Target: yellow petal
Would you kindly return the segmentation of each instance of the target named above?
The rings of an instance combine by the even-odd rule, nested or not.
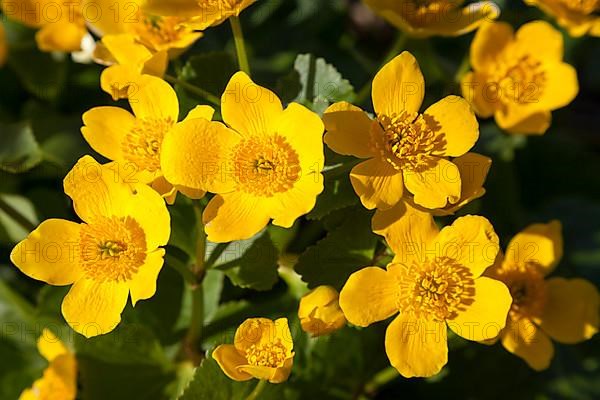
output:
[[[484,1],[469,4],[462,8],[449,8],[442,6],[442,10],[432,15],[432,22],[424,27],[422,31],[428,31],[432,34],[444,36],[458,36],[472,31],[476,29],[485,22],[492,20],[498,17],[500,13],[500,9],[495,3]]]
[[[492,116],[499,105],[497,97],[493,96],[490,91],[490,90],[496,86],[491,86],[488,82],[487,75],[482,72],[468,72],[462,79],[461,84],[462,94],[470,103],[477,115],[483,118],[487,118]]]
[[[258,366],[246,365],[239,367],[240,371],[247,373],[258,379],[266,380],[274,384],[281,383],[287,380],[290,374],[293,363],[293,358],[287,358],[285,364],[281,367],[275,368],[263,366]]]
[[[121,314],[126,304],[129,291],[126,283],[110,281],[106,282],[98,282],[85,278],[77,281],[71,288],[69,292],[65,297],[62,304],[62,314],[69,325],[77,332],[88,338],[110,332],[117,326],[121,319]]]
[[[314,337],[329,334],[343,327],[346,323],[345,317],[339,305],[339,293],[331,286],[322,285],[314,289],[302,297],[299,304],[298,313],[298,317],[300,320],[302,329]]]
[[[37,347],[39,352],[44,358],[50,362],[54,360],[57,357],[64,354],[69,354],[70,352],[60,340],[52,331],[47,328],[44,328],[41,335],[37,341]]]
[[[0,69],[6,62],[8,52],[8,49],[4,25],[3,23],[0,23]]]
[[[522,25],[516,33],[515,37],[517,48],[526,54],[533,53],[536,58],[546,62],[550,61],[561,62],[563,58],[564,47],[562,34],[549,23],[541,20],[537,20]]]
[[[270,217],[269,203],[263,199],[249,194],[238,192],[221,194],[212,198],[203,213],[203,219],[205,226],[205,231],[208,236],[208,240],[218,243],[230,242],[230,241],[247,239],[253,236],[261,230],[268,224]]]
[[[385,237],[386,241],[393,251],[395,255],[393,262],[397,263],[410,264],[414,261],[423,262],[426,257],[426,252],[430,246],[430,244],[437,235],[439,231],[430,213],[421,210],[406,201],[400,201],[397,206],[385,211],[377,210],[372,220],[372,227],[374,232]]]
[[[158,275],[163,266],[164,260],[165,250],[161,248],[146,255],[146,259],[143,265],[139,267],[138,271],[129,282],[129,286],[132,304],[135,306],[137,301],[151,298],[155,294]]]
[[[530,135],[540,135],[545,133],[551,125],[552,117],[550,111],[539,111],[541,112],[536,112],[520,119],[510,122],[505,120],[502,113],[499,113],[496,119],[499,126],[506,130],[507,133],[523,134]]]
[[[86,33],[85,27],[76,23],[58,22],[44,25],[36,34],[36,41],[40,50],[49,52],[53,51],[66,52],[75,52],[81,50],[81,42]]]
[[[348,155],[352,155],[361,158],[368,158],[374,155],[370,140],[370,132],[374,121],[361,109],[347,102],[338,102],[328,107],[323,116],[323,121],[325,126],[326,132],[324,139],[325,143],[334,151],[339,154]]]
[[[13,248],[10,256],[11,262],[24,273],[32,278],[54,285],[68,285],[77,280],[83,274],[79,261],[80,224],[58,219],[50,219],[43,222],[22,241]]]
[[[417,318],[411,313],[402,313],[387,327],[385,338],[385,346],[387,355],[392,365],[403,376],[407,378],[414,377],[429,377],[437,374],[447,362],[448,351],[447,346],[447,328],[444,322]]]
[[[146,74],[151,75],[162,78],[165,74],[168,67],[169,58],[169,53],[164,50],[160,50],[153,54],[151,58],[145,62],[142,70],[142,74]]]
[[[436,151],[434,154],[455,157],[462,156],[471,149],[479,137],[479,126],[476,118],[468,102],[459,96],[448,96],[435,103],[425,111],[424,116],[429,126],[433,126],[436,137],[445,143],[443,151]]]
[[[269,90],[256,84],[243,72],[237,72],[230,80],[221,98],[221,108],[223,119],[226,124],[244,136],[263,135],[269,135],[276,132],[278,122],[283,109],[280,101],[276,94]]]
[[[513,42],[514,38],[512,26],[505,22],[485,22],[478,30],[471,44],[470,55],[470,62],[474,70],[478,72],[484,72],[494,70],[498,61],[499,56],[504,52],[507,46]]]
[[[398,171],[390,164],[379,158],[373,158],[360,163],[353,168],[350,174],[351,183],[354,189],[364,206],[369,209],[377,208],[382,209],[389,209],[398,203],[402,197],[404,186],[402,174]]]
[[[316,203],[317,197],[323,190],[323,175],[317,171],[301,176],[299,180],[295,182],[293,187],[285,192],[277,194],[272,198],[272,206],[269,211],[269,215],[273,220],[273,224],[281,227],[290,228],[299,217],[311,211],[314,207]]]
[[[234,147],[241,139],[240,135],[218,122],[212,122],[203,118],[188,118],[182,122],[177,124],[168,132],[163,141],[161,151],[161,169],[166,179],[175,186],[180,186],[217,193],[224,193],[231,192],[235,186],[235,182],[229,168],[229,158]],[[186,152],[181,149],[198,149],[194,151]]]
[[[240,353],[245,353],[247,349],[253,345],[263,345],[272,343],[279,339],[281,343],[285,347],[289,357],[292,354],[293,342],[287,319],[281,318],[274,321],[267,318],[248,318],[238,328],[235,333],[234,342],[235,347]]]
[[[366,267],[352,274],[342,289],[340,295],[340,305],[348,321],[355,325],[364,327],[378,321],[384,320],[398,312],[397,301],[399,287],[393,274],[379,267]]]
[[[481,276],[486,269],[494,263],[499,249],[499,240],[490,222],[485,217],[469,215],[456,219],[452,225],[444,227],[436,239],[435,251],[441,256],[445,256],[455,260],[470,270],[474,278]]]
[[[137,118],[142,118],[159,119],[157,118],[169,119],[173,122],[177,122],[179,114],[179,105],[177,96],[173,88],[166,82],[160,78],[149,75],[143,75],[141,79],[135,83],[132,89],[130,89],[128,97],[130,105],[134,113]]]
[[[463,206],[471,201],[485,195],[485,190],[483,186],[490,168],[492,162],[490,158],[476,153],[468,153],[460,157],[453,159],[453,163],[458,167],[461,178],[461,194],[459,202],[452,205],[448,206],[441,210],[434,210],[433,215],[448,215],[454,213]]]
[[[512,303],[512,298],[507,287],[500,281],[485,277],[480,277],[474,280],[474,298],[472,304],[466,305],[464,310],[460,311],[454,318],[448,321],[448,326],[457,334],[466,339],[474,341],[481,341],[495,338],[505,326],[508,312]]]
[[[137,83],[141,78],[140,72],[131,66],[123,65],[112,65],[103,70],[100,76],[100,82],[102,90],[111,95],[111,96],[115,101],[128,98],[129,94],[135,95],[135,93],[140,89]]]
[[[417,61],[411,53],[405,51],[389,62],[378,72],[373,81],[372,92],[373,105],[377,115],[385,115],[389,117],[399,114],[403,111],[414,112],[418,112],[421,106],[424,97],[425,87],[424,79]]]
[[[238,351],[233,345],[227,344],[221,344],[212,353],[212,357],[218,364],[224,373],[230,378],[236,381],[246,381],[252,379],[253,376],[240,370],[239,367],[247,364],[247,360]]]
[[[455,164],[443,158],[428,156],[425,169],[416,171],[403,170],[404,183],[406,187],[414,196],[415,203],[426,208],[433,209],[445,207],[449,203],[454,204],[460,200],[461,188],[460,172]]]
[[[188,18],[202,15],[203,10],[200,6],[198,0],[170,0],[166,2],[162,0],[142,0],[141,4],[143,10],[151,14],[165,16],[175,16],[184,18]]]
[[[184,120],[185,121],[189,119],[194,119],[198,118],[208,120],[208,121],[212,120],[215,111],[213,107],[206,105],[199,105],[190,110]]]
[[[555,63],[545,68],[545,84],[538,92],[533,95],[534,97],[535,106],[544,110],[554,110],[570,104],[577,95],[579,91],[579,87],[577,75],[577,71],[571,65],[564,63]]]
[[[533,263],[540,267],[546,275],[552,271],[562,258],[563,252],[562,226],[560,221],[555,220],[545,224],[532,224],[512,238],[505,252],[505,258],[507,261],[517,265],[523,265],[527,263]]]
[[[123,160],[123,156],[122,149],[124,145],[124,141],[127,136],[132,130],[135,124],[135,117],[125,110],[117,107],[97,107],[88,111],[83,114],[83,121],[84,125],[81,129],[82,134],[86,140],[95,151],[107,158],[111,160]]]
[[[576,279],[552,278],[547,281],[547,300],[539,320],[534,321],[553,339],[563,343],[574,344],[588,339],[598,332],[600,311],[600,296],[595,286],[586,280],[582,279]]]
[[[103,36],[102,42],[106,48],[114,58],[118,64],[127,65],[136,68],[137,72],[141,72],[145,63],[152,57],[152,53],[147,48],[136,41],[133,35],[127,34],[112,34]]]
[[[554,355],[554,347],[549,337],[530,320],[525,317],[517,321],[509,321],[505,330],[502,334],[501,342],[505,349],[526,361],[529,366],[538,371],[548,368]]]

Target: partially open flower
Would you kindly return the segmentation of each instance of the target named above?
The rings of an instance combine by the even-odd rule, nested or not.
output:
[[[596,37],[600,36],[600,1],[596,0],[524,0],[529,5],[536,6],[550,16],[554,17],[559,25],[565,28],[571,36],[578,37],[588,34]]]
[[[329,334],[342,328],[346,323],[345,317],[339,305],[339,294],[333,287],[327,286],[319,286],[304,296],[300,301],[298,315],[303,330],[314,337]]]
[[[221,344],[213,351],[212,356],[217,362],[225,374],[232,379],[238,381],[245,381],[254,378],[262,380],[267,380],[272,383],[280,383],[286,381],[290,374],[293,363],[293,342],[286,317],[274,321],[266,318],[250,318],[243,322],[236,331],[233,345],[229,344]]]

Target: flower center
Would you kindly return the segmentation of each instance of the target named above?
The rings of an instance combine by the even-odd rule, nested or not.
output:
[[[164,137],[174,124],[174,121],[170,118],[163,119],[149,118],[136,119],[135,125],[125,138],[122,144],[122,150],[126,159],[134,164],[143,170],[154,172],[160,169],[160,150]]]
[[[418,172],[431,167],[432,155],[433,151],[441,151],[445,146],[445,141],[433,131],[436,127],[433,119],[421,114],[404,112],[400,114],[391,116],[379,115],[378,120],[384,132],[382,140],[373,141],[384,158],[397,170],[405,169]]]
[[[403,266],[399,277],[400,285],[399,308],[401,312],[412,312],[418,316],[441,321],[454,318],[458,312],[466,309],[474,300],[475,290],[473,277],[469,269],[449,257],[437,257],[420,265],[414,264],[409,267]]]
[[[274,368],[283,366],[286,358],[286,349],[279,339],[276,342],[263,344],[252,344],[246,351],[246,358],[249,364],[255,366],[261,366]]]
[[[277,193],[285,192],[292,188],[296,181],[300,178],[301,170],[298,155],[285,139],[278,135],[267,137],[251,137],[243,140],[233,151],[234,169],[235,178],[241,190],[259,196],[270,197]]]
[[[93,223],[83,225],[80,236],[80,249],[82,265],[87,278],[102,282],[111,281],[122,282],[130,280],[144,262],[146,257],[146,242],[145,233],[135,219],[128,217],[98,217]]]
[[[490,80],[495,84],[489,86],[488,97],[498,99],[504,104],[511,103],[525,104],[538,102],[546,83],[546,77],[542,67],[541,62],[528,55],[526,55],[509,62],[501,62]]]
[[[148,15],[140,11],[136,20],[139,23],[131,24],[131,29],[138,37],[141,42],[148,47],[156,51],[160,50],[165,46],[178,41],[184,36],[193,32],[192,30],[184,25],[185,19],[176,17],[164,17]]]
[[[600,11],[600,0],[559,0],[565,7],[571,11],[581,14],[585,15],[589,15]]]
[[[509,289],[513,300],[509,314],[512,319],[517,320],[526,317],[535,317],[540,315],[546,301],[546,287],[544,277],[538,264],[534,262],[529,262],[522,266],[513,266],[510,268],[503,268],[496,273],[499,280],[503,281]]]

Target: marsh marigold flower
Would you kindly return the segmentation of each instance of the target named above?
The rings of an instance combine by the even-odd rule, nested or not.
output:
[[[442,36],[458,36],[469,32],[475,29],[485,21],[497,18],[499,14],[499,7],[491,2],[478,2],[463,6],[464,1],[438,0],[363,0],[372,10],[397,28],[412,36],[419,37],[425,37],[437,35]]]
[[[479,131],[477,120],[467,101],[457,96],[448,96],[429,107],[422,113],[418,113],[424,97],[424,79],[416,60],[409,52],[404,52],[380,69],[373,81],[372,96],[376,119],[372,120],[363,110],[345,102],[335,103],[326,110],[323,118],[327,132],[324,140],[331,149],[339,154],[352,155],[366,160],[353,168],[350,174],[351,184],[366,208],[388,209],[396,205],[404,195],[412,195],[415,203],[429,209],[443,208],[450,204],[458,204],[461,198],[461,176],[457,165],[452,158],[465,155],[478,139]]]
[[[146,185],[124,184],[115,171],[100,165],[91,156],[83,156],[64,179],[64,191],[73,201],[74,210],[84,223],[77,223],[59,219],[50,219],[43,222],[11,251],[10,259],[24,273],[30,277],[57,286],[72,285],[62,304],[62,313],[68,323],[74,330],[87,337],[94,336],[112,331],[120,321],[122,312],[130,295],[134,306],[139,300],[151,298],[155,294],[157,277],[163,265],[164,249],[160,248],[168,242],[170,231],[170,218],[164,202],[158,194]]]
[[[588,34],[594,36],[600,36],[600,1],[596,0],[524,0],[529,5],[536,6],[550,16],[555,18],[558,24],[565,28],[571,36],[578,37]]]
[[[203,30],[209,27],[218,25],[222,23],[232,16],[238,17],[242,11],[257,0],[176,0],[172,1],[156,0],[143,0],[142,7],[152,13],[159,15],[174,16],[191,19],[191,26],[197,29]]]
[[[479,116],[485,118],[493,115],[498,125],[508,132],[526,134],[543,134],[551,124],[551,111],[565,106],[573,100],[578,92],[577,73],[573,67],[563,62],[563,39],[561,33],[545,21],[535,21],[525,24],[514,34],[511,26],[505,22],[489,23],[479,29],[471,45],[470,58],[473,71],[465,75],[462,80],[463,95],[470,101]]]
[[[222,117],[228,127],[221,123],[198,119],[189,120],[177,125],[166,137],[162,147],[161,165],[165,178],[174,185],[217,193],[208,204],[203,214],[203,218],[208,239],[214,242],[225,242],[250,238],[266,226],[271,218],[276,226],[290,227],[298,217],[309,212],[315,205],[316,197],[323,189],[323,177],[321,173],[324,162],[322,138],[323,125],[318,115],[299,104],[292,103],[284,110],[278,97],[271,91],[253,83],[245,73],[239,71],[230,80],[222,97]]]
[[[346,323],[345,317],[339,305],[339,294],[332,286],[319,286],[312,290],[301,298],[298,311],[298,316],[300,320],[302,329],[313,337],[327,335],[344,327]]]
[[[293,348],[293,341],[286,317],[274,321],[266,318],[250,318],[243,322],[236,331],[233,344],[221,344],[213,351],[212,356],[227,376],[235,381],[245,381],[255,378],[262,380],[267,380],[272,383],[280,383],[287,380],[292,369],[294,353]]]
[[[38,29],[35,38],[39,49],[48,52],[52,51],[75,52],[80,50],[82,41],[87,34],[86,23],[82,13],[80,0],[2,0],[1,4],[4,15],[29,27]]]
[[[161,169],[161,150],[163,141],[168,132],[176,126],[179,114],[179,105],[177,95],[171,86],[160,78],[147,75],[140,75],[138,80],[131,83],[127,88],[129,101],[133,114],[121,108],[108,106],[96,107],[83,114],[84,125],[81,130],[85,139],[95,151],[113,161],[111,168],[119,171],[126,183],[140,183],[151,184],[169,203],[173,202],[178,190],[192,198],[202,198],[206,192],[181,186],[174,186],[164,179]],[[187,115],[186,120],[196,118],[211,119],[214,111],[210,106],[197,106]]]
[[[515,236],[508,245],[505,256],[500,256],[496,264],[485,273],[489,276],[502,281],[507,285],[512,295],[513,300],[505,329],[499,335],[502,345],[510,352],[525,360],[530,367],[537,370],[543,370],[549,366],[554,354],[552,339],[560,343],[573,344],[589,339],[598,332],[600,311],[600,296],[595,286],[586,280],[578,278],[570,279],[559,277],[547,278],[561,259],[563,252],[563,244],[560,221],[553,221],[546,224],[533,224]]]
[[[497,335],[498,330],[504,327],[511,302],[509,291],[502,282],[481,275],[493,263],[498,251],[498,239],[490,223],[484,217],[468,216],[458,218],[453,224],[438,231],[431,215],[416,211],[414,215],[404,217],[388,243],[396,255],[386,269],[373,266],[367,267],[352,274],[341,291],[340,304],[348,321],[355,325],[365,327],[375,322],[384,320],[399,313],[387,328],[385,339],[386,352],[392,365],[405,377],[424,377],[436,375],[447,362],[447,326],[458,335],[466,339],[477,341],[488,339]]]
[[[73,400],[76,398],[77,386],[76,382],[77,376],[77,365],[75,355],[48,329],[44,329],[37,342],[38,352],[50,363],[45,370],[42,377],[34,382],[31,388],[24,390],[18,400]]]

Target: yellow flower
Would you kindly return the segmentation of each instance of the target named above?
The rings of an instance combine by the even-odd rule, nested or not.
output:
[[[218,194],[211,199],[204,212],[203,218],[208,239],[214,242],[225,242],[250,238],[266,226],[271,218],[276,226],[290,227],[298,217],[309,212],[315,205],[316,197],[323,189],[323,177],[321,173],[324,162],[322,138],[323,124],[318,116],[300,104],[292,103],[284,110],[278,97],[271,91],[255,84],[244,72],[238,72],[231,78],[222,97],[222,118],[229,128],[221,123],[195,119],[178,124],[165,138],[162,150],[161,165],[165,178],[174,185],[209,191]]]
[[[286,318],[281,318],[274,321],[264,318],[250,318],[243,322],[236,331],[233,345],[229,344],[221,344],[213,351],[212,356],[227,376],[235,381],[245,381],[255,378],[262,380],[267,380],[272,383],[280,383],[287,380],[292,369],[294,353],[293,348],[293,341]]]
[[[377,209],[372,220],[372,228],[374,232],[385,237],[389,241],[388,235],[393,235],[397,230],[394,226],[397,223],[405,223],[401,220],[407,215],[414,215],[413,211],[418,210],[429,213],[435,216],[445,216],[454,214],[457,210],[472,201],[483,196],[485,193],[483,186],[491,165],[491,159],[485,156],[474,153],[468,153],[453,160],[459,170],[461,182],[461,191],[460,200],[454,204],[450,204],[443,208],[430,210],[416,205],[410,196],[406,196],[395,206],[389,209],[383,210]]]
[[[553,221],[546,224],[533,224],[515,236],[509,244],[504,257],[500,256],[495,266],[489,269],[486,274],[502,281],[508,286],[513,298],[506,327],[500,334],[502,345],[510,352],[525,360],[530,367],[537,370],[543,370],[549,366],[554,354],[554,347],[550,338],[562,343],[573,344],[590,338],[598,331],[600,310],[600,296],[595,286],[584,279],[568,279],[557,277],[544,279],[551,273],[562,257],[563,247],[560,221]]]
[[[37,342],[38,352],[49,362],[49,366],[45,370],[42,378],[35,381],[32,387],[24,390],[18,400],[75,400],[77,389],[76,385],[77,373],[77,366],[75,357],[54,334],[50,330],[45,328],[42,333]]]
[[[436,375],[447,362],[447,326],[458,335],[469,340],[479,341],[494,337],[504,327],[512,299],[505,285],[498,281],[481,275],[493,263],[498,251],[498,239],[490,223],[484,217],[468,216],[459,218],[451,225],[439,231],[430,215],[422,213],[414,218],[408,216],[402,219],[403,225],[396,225],[397,230],[388,244],[396,254],[392,262],[384,269],[375,266],[367,267],[351,275],[340,293],[340,305],[350,323],[363,327],[400,313],[388,326],[385,339],[386,352],[392,365],[405,377],[424,377]]]
[[[91,156],[83,156],[64,179],[64,191],[73,201],[73,207],[84,223],[76,223],[59,219],[50,219],[43,222],[25,239],[16,245],[10,256],[12,262],[24,273],[30,277],[57,286],[72,285],[62,304],[62,313],[68,323],[74,330],[87,337],[110,332],[119,322],[129,294],[134,307],[138,300],[151,298],[155,293],[157,276],[163,264],[164,249],[159,248],[168,242],[170,231],[170,218],[164,202],[156,192],[144,185],[129,185],[122,183],[122,176],[106,166],[100,166]]]
[[[81,130],[84,137],[93,149],[107,158],[114,161],[111,168],[119,171],[127,183],[138,183],[151,184],[169,203],[173,203],[178,190],[192,198],[202,198],[206,192],[199,190],[195,190],[180,186],[175,187],[164,180],[161,168],[161,148],[165,135],[176,126],[179,114],[179,106],[176,93],[169,84],[159,78],[147,75],[140,75],[140,79],[132,83],[128,89],[129,102],[134,115],[120,107],[96,107],[83,114],[84,125]],[[186,120],[196,118],[211,119],[214,111],[210,106],[197,106],[187,115]]]
[[[563,62],[563,39],[561,33],[544,21],[535,21],[523,25],[514,35],[510,24],[502,22],[486,24],[479,29],[471,45],[470,59],[473,71],[465,75],[462,81],[462,93],[472,104],[478,115],[485,118],[493,115],[498,125],[503,129],[511,133],[534,134],[543,134],[551,124],[551,111],[565,106],[573,100],[578,92],[577,73],[573,67]]]
[[[419,37],[426,37],[435,35],[444,36],[458,36],[472,31],[481,25],[484,21],[497,18],[500,12],[498,6],[491,2],[478,2],[462,7],[464,1],[455,0],[363,0],[372,10],[397,28],[412,36]]]
[[[529,5],[536,6],[549,15],[555,18],[558,23],[568,31],[571,36],[578,37],[588,34],[594,36],[600,36],[600,2],[597,0],[524,0]]]
[[[233,16],[239,16],[242,11],[257,0],[177,0],[173,1],[153,0],[143,0],[142,7],[152,13],[159,15],[174,16],[191,19],[191,26],[197,29],[203,30],[209,27],[218,25]]]
[[[7,57],[8,51],[8,47],[4,26],[2,22],[0,22],[0,67],[1,67],[5,64]]]
[[[461,196],[461,178],[457,165],[448,157],[460,157],[467,153],[479,138],[479,128],[476,118],[467,101],[457,96],[448,96],[429,107],[422,113],[418,113],[424,97],[424,79],[416,60],[409,52],[403,52],[380,70],[374,79],[372,91],[373,105],[377,118],[373,120],[359,108],[344,102],[334,104],[326,110],[323,118],[326,129],[325,142],[335,152],[367,159],[352,169],[350,176],[351,182],[363,205],[367,208],[389,209],[398,203],[405,193],[404,188],[413,195],[415,204],[431,209],[441,208],[459,203]]]
[[[318,336],[327,335],[344,327],[346,323],[345,317],[339,305],[339,294],[333,287],[327,286],[320,286],[307,293],[300,301],[298,315],[303,330],[314,337]]]
[[[130,34],[137,41],[153,52],[167,51],[171,57],[175,57],[190,46],[202,36],[202,32],[195,32],[193,28],[186,25],[187,19],[176,17],[164,17],[149,13],[140,7],[140,0],[131,1],[127,0],[81,0],[85,10],[101,10],[101,15],[91,21],[94,31],[101,36],[115,34]]]
[[[36,36],[36,41],[40,50],[49,52],[53,51],[74,52],[81,50],[81,43],[87,32],[79,0],[3,0],[1,4],[4,15],[22,23],[27,26],[38,29]]]
[[[103,90],[111,95],[115,100],[127,98],[128,93],[131,85],[140,80],[140,75],[145,74],[162,77],[167,69],[168,62],[167,51],[161,51],[153,53],[144,46],[138,43],[132,35],[126,34],[119,34],[115,35],[106,35],[98,43],[94,52],[95,61],[102,64],[109,65],[101,74],[101,86]]]

